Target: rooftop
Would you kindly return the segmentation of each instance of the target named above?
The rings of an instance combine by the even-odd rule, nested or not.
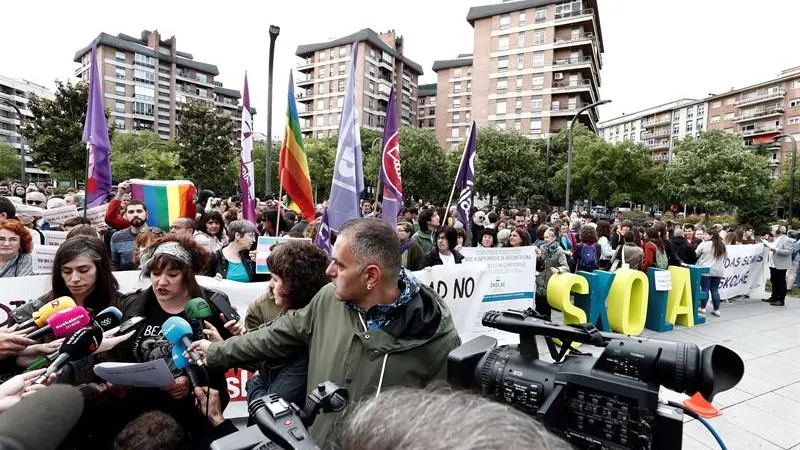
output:
[[[238,99],[241,98],[241,94],[239,90],[225,88],[217,85],[214,89],[214,93],[227,97],[234,98]]]
[[[660,113],[658,112],[670,111],[674,109],[681,108],[697,103],[706,101],[705,99],[701,100],[685,98],[681,99],[655,106],[629,114],[624,114],[624,115],[597,123],[598,129],[616,125],[627,122],[640,119],[645,116]]]
[[[418,86],[418,97],[436,95],[437,89],[437,83],[432,83],[430,84],[422,84]]]
[[[390,53],[394,57],[400,60],[420,75],[423,74],[422,66],[406,57],[390,46],[381,40],[378,34],[370,28],[366,28],[347,36],[330,41],[312,44],[298,45],[296,52],[296,56],[303,57],[321,50],[349,44],[356,42],[366,41],[386,52]]]
[[[447,60],[440,60],[434,61],[432,68],[434,72],[441,70],[453,68],[471,66],[473,62],[472,54],[463,54],[458,57],[459,58]]]

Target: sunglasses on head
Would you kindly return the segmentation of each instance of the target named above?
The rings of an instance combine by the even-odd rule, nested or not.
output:
[[[44,203],[43,201],[33,200],[26,200],[26,204],[31,205],[40,205]]]

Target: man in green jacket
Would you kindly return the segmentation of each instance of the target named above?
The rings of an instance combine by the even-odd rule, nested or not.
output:
[[[434,208],[429,208],[422,211],[418,216],[419,222],[419,230],[413,235],[412,239],[422,247],[422,254],[426,255],[432,251],[435,247],[435,240],[433,236],[434,232],[438,228],[440,219],[437,212]]]
[[[342,228],[333,249],[332,261],[326,272],[333,281],[321,289],[306,308],[292,311],[274,321],[270,326],[220,342],[197,341],[191,347],[205,356],[209,368],[226,368],[259,361],[286,357],[299,350],[308,348],[310,356],[307,385],[312,388],[327,380],[334,381],[347,389],[352,402],[375,396],[393,386],[423,387],[433,380],[445,380],[447,355],[461,343],[450,312],[438,295],[427,286],[422,285],[400,266],[400,248],[396,233],[386,222],[375,218],[363,218],[348,222]],[[335,442],[341,417],[337,414],[322,414],[309,431],[321,447],[326,448]]]

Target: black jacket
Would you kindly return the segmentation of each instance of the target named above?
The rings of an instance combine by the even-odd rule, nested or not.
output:
[[[421,268],[431,267],[437,265],[443,265],[443,262],[439,254],[438,249],[435,249],[423,256],[422,261]],[[452,253],[456,264],[461,264],[464,258],[464,256],[457,251],[452,249]]]
[[[224,248],[212,253],[210,262],[204,274],[205,276],[214,277],[218,274],[224,279],[226,278],[229,262],[222,254]],[[267,281],[268,278],[266,274],[256,274],[255,268],[256,264],[250,257],[249,250],[241,250],[239,255],[246,271],[250,282],[263,281]]]
[[[696,263],[697,258],[695,250],[689,242],[683,237],[673,237],[669,241],[673,250],[683,263],[692,265]]]
[[[472,247],[476,247],[480,246],[483,231],[485,227],[472,223],[470,230],[470,241]]]

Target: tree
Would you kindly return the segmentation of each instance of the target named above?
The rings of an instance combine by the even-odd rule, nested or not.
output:
[[[770,178],[770,171],[767,158],[746,147],[738,136],[721,131],[712,131],[701,135],[696,139],[681,140],[674,150],[675,159],[665,168],[666,182],[664,188],[669,199],[676,203],[686,203],[712,210],[733,210],[738,207],[742,211],[760,210],[765,202],[770,208],[774,207]]]
[[[514,131],[503,131],[488,127],[478,129],[477,141],[475,177],[475,189],[479,194],[506,199],[512,196],[519,204],[526,204],[534,196],[541,196],[543,191],[545,162],[540,142],[528,138]]]
[[[15,149],[6,143],[0,142],[0,180],[8,180],[19,177],[21,168],[20,158]]]
[[[322,138],[318,139],[310,139],[303,141],[311,179],[312,190],[315,194],[316,201],[321,203],[323,199],[327,199],[330,193],[337,148],[337,140],[334,138]]]
[[[115,180],[125,180],[135,178],[158,180],[166,180],[179,179],[183,177],[178,154],[179,147],[174,140],[162,140],[156,133],[150,132],[140,133],[117,133],[114,137],[112,143],[112,150],[110,159],[112,172]]]
[[[53,101],[32,95],[28,102],[28,107],[34,118],[26,121],[21,130],[30,149],[30,156],[36,165],[56,175],[73,180],[85,178],[87,151],[86,145],[81,141],[88,99],[88,84],[56,81],[57,87]],[[109,129],[109,135],[113,137],[113,125]],[[108,120],[108,111],[105,116]]]
[[[179,161],[185,176],[201,189],[209,189],[226,192],[232,189],[230,177],[225,170],[236,156],[237,152],[231,138],[234,129],[232,119],[218,114],[213,104],[199,101],[191,101],[182,108],[181,122],[178,128],[178,147]]]

